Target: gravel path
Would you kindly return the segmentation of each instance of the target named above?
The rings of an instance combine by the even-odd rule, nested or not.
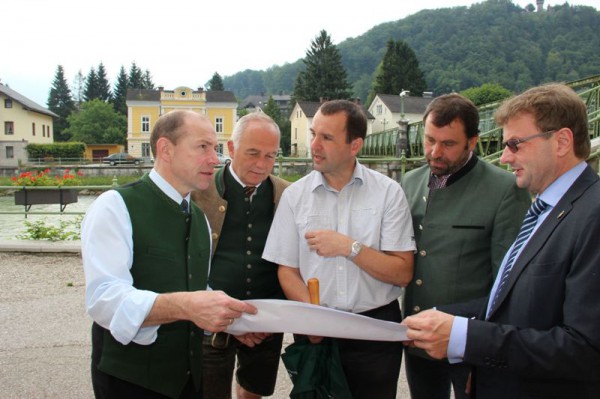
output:
[[[37,398],[85,399],[93,397],[89,372],[91,320],[84,309],[84,281],[80,255],[71,253],[36,253],[0,252],[0,399]],[[281,363],[276,390],[272,398],[284,399],[291,390],[290,381]],[[402,372],[398,393],[398,398],[409,398],[407,386]],[[286,334],[285,344],[291,343],[291,336]]]

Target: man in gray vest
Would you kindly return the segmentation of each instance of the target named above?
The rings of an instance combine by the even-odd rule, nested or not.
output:
[[[279,199],[288,182],[270,174],[274,165],[280,144],[280,131],[278,126],[268,115],[261,113],[251,113],[241,118],[235,126],[231,140],[227,143],[232,162],[227,164],[216,173],[208,189],[192,192],[192,199],[206,214],[212,230],[213,255],[209,283],[210,288],[221,290],[238,299],[285,299],[276,274],[278,265],[261,258],[264,246]],[[223,332],[205,335],[203,347],[203,379],[212,383],[204,385],[204,398],[225,399],[231,398],[233,372],[237,355],[238,365],[236,369],[236,391],[238,399],[253,399],[272,395],[275,386],[282,343],[283,334],[246,334],[244,337],[257,345],[251,347]]]
[[[94,321],[92,332],[92,382],[96,398],[202,398],[202,338],[205,330],[216,332],[224,330],[245,312],[255,313],[256,309],[219,291],[206,291],[211,249],[210,231],[206,218],[198,207],[190,202],[190,191],[207,189],[218,161],[215,150],[217,140],[215,132],[207,118],[191,111],[172,111],[157,119],[151,135],[151,146],[155,161],[153,170],[136,182],[104,193],[91,206],[82,224],[82,256],[86,282],[86,309]]]

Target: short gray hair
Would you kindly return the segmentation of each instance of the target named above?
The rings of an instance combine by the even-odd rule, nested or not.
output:
[[[280,129],[276,122],[268,115],[262,112],[254,112],[246,115],[239,119],[234,128],[232,135],[232,140],[235,148],[239,147],[239,143],[244,132],[246,128],[249,123],[254,121],[268,123],[266,124],[271,124],[277,133],[279,139],[281,138],[281,134]]]

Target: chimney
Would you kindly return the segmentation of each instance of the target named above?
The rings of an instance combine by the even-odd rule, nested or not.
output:
[[[320,104],[322,104],[330,100],[329,99],[328,97],[327,97],[320,97]]]
[[[164,86],[158,86],[158,90],[159,92],[163,92],[164,90]]]

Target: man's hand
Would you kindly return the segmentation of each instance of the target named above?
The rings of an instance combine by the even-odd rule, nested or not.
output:
[[[408,326],[407,336],[412,342],[406,343],[425,350],[431,357],[438,359],[442,359],[447,357],[448,344],[454,319],[454,316],[435,310],[426,310],[416,315],[405,318],[401,324]]]
[[[259,344],[272,335],[271,333],[245,333],[247,334],[233,336],[243,344],[249,347],[253,347]]]
[[[352,244],[354,240],[347,236],[332,230],[315,230],[305,233],[305,238],[310,249],[316,252],[318,256],[329,257],[340,256],[347,257],[350,253]]]
[[[164,324],[187,319],[206,331],[219,332],[223,331],[238,318],[244,313],[256,314],[257,310],[254,306],[229,296],[222,291],[196,291],[192,292],[178,292],[158,295],[150,312],[145,321],[144,326]]]

